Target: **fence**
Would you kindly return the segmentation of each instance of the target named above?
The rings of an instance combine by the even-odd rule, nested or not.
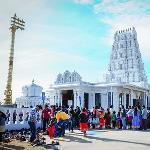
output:
[[[24,128],[24,129],[28,129],[29,128],[28,121],[29,114],[31,110],[31,108],[17,108],[1,107],[0,105],[0,110],[3,110],[5,112],[7,120],[6,118],[6,130],[20,130]],[[39,112],[37,116],[37,127],[41,127],[41,112]]]

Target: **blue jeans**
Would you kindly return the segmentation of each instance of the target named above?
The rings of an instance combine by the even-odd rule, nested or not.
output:
[[[121,119],[122,121],[123,129],[126,129],[126,117],[122,117]]]
[[[33,142],[36,138],[36,124],[34,122],[30,122],[30,120],[28,123],[30,127],[31,133],[30,142]]]

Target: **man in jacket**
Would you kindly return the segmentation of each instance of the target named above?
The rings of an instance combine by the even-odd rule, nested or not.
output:
[[[37,111],[39,111],[39,106],[34,107],[36,108],[32,108],[31,113],[30,111],[28,123],[30,127],[31,133],[30,142],[34,142],[34,141],[36,138],[36,131],[37,117]]]
[[[48,127],[48,123],[50,120],[51,110],[46,103],[45,107],[42,112],[42,116],[43,126],[43,132],[47,131],[46,130],[47,125]]]

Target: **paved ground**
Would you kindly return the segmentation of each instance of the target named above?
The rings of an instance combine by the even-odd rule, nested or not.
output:
[[[12,142],[8,143],[0,143],[0,150],[150,150],[150,130],[145,132],[143,131],[139,131],[119,130],[98,130],[88,131],[87,137],[83,137],[83,134],[78,130],[77,130],[73,133],[69,133],[67,132],[64,138],[59,138],[60,145],[58,146],[54,146],[48,145],[52,142],[51,141],[48,136],[44,136],[46,137],[46,145],[36,147],[30,146],[32,145],[27,142],[21,142],[17,140],[13,140]]]
[[[66,135],[64,138],[60,138],[59,140],[60,142],[60,146],[51,147],[53,148],[51,149],[66,150],[85,150],[83,149],[90,150],[100,150],[98,149],[107,150],[150,150],[150,131],[145,132],[143,131],[139,131],[119,130],[102,130],[88,131],[87,137],[83,137],[82,133],[80,131],[76,130],[75,133],[66,133]],[[47,141],[45,142],[50,143],[50,141],[48,137],[46,137]]]

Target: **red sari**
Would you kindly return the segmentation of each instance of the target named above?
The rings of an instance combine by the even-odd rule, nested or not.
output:
[[[54,138],[55,126],[53,125],[49,127],[48,126],[48,131],[50,139]]]
[[[100,129],[103,129],[105,125],[105,118],[104,120],[105,112],[104,111],[100,111]]]
[[[88,118],[87,113],[83,112],[79,115],[80,121],[80,130],[83,131],[87,131],[88,129]]]

